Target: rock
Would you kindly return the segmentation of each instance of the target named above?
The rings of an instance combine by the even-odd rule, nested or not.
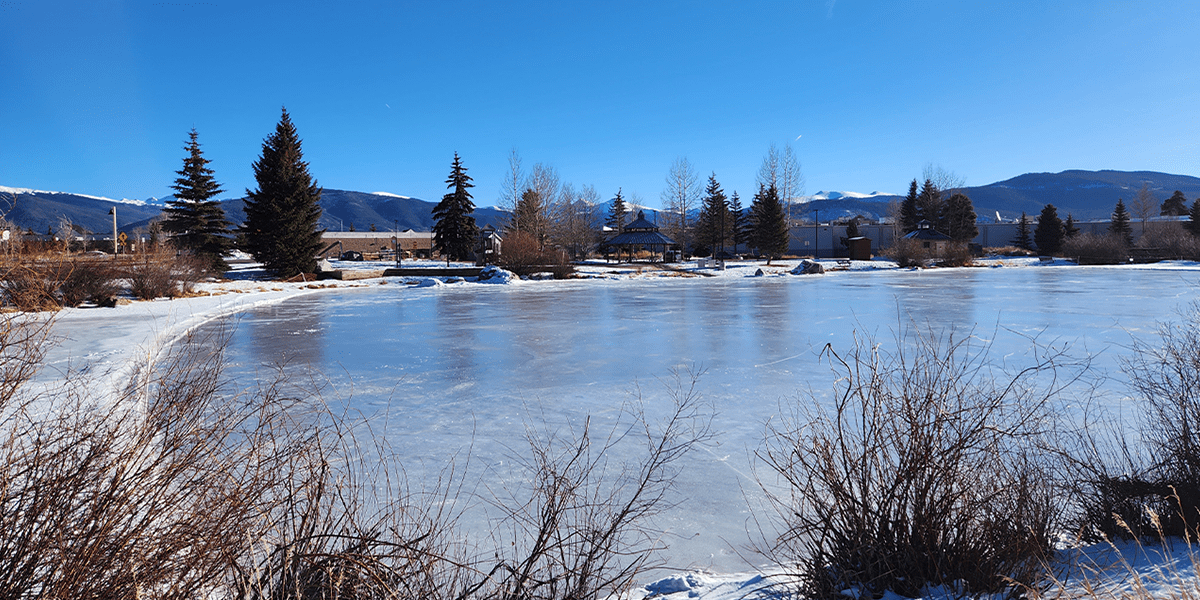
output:
[[[316,272],[319,273],[333,271],[334,269],[328,259],[322,258],[317,264]]]
[[[754,274],[755,277],[759,277],[764,276],[764,272],[762,268],[758,268]]]
[[[804,260],[792,270],[791,273],[797,275],[824,274],[825,271],[823,265],[814,261],[808,260]]]

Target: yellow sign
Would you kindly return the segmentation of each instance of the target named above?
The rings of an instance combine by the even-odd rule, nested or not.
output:
[[[123,245],[128,239],[126,233],[122,232],[118,235],[118,239]]]

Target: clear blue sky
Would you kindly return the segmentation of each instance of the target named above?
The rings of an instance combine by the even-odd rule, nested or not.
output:
[[[681,155],[748,200],[767,144],[792,144],[801,162],[808,194],[821,190],[902,192],[927,164],[939,165],[978,186],[1028,172],[1086,169],[1152,170],[1200,176],[1200,2],[1042,2],[807,0],[784,2],[610,1],[340,2],[0,0],[0,185],[128,198],[166,195],[181,163],[188,131],[193,127],[229,198],[255,185],[250,167],[286,105],[298,129],[312,172],[323,187],[440,198],[456,150],[475,179],[477,205],[495,204],[510,149],[517,148],[527,168],[540,161],[555,167],[563,181],[594,186],[607,199],[621,186],[656,207],[670,164]]]

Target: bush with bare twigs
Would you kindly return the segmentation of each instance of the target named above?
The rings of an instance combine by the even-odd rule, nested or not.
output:
[[[192,292],[194,286],[203,276],[206,266],[204,261],[194,256],[186,255],[176,256],[168,251],[154,254],[145,254],[128,266],[127,277],[130,283],[130,292],[136,297],[147,300],[164,297],[173,298],[183,296]]]
[[[1058,389],[1034,375],[1054,367],[1056,356],[1038,356],[1036,365],[1015,374],[1003,373],[987,364],[986,349],[973,346],[970,339],[916,333],[897,335],[897,351],[885,353],[871,340],[858,340],[845,356],[826,347],[824,353],[838,379],[831,405],[810,397],[795,405],[792,413],[770,423],[758,458],[766,470],[757,473],[783,531],[762,548],[782,566],[801,564],[797,577],[803,593],[819,598],[837,598],[847,589],[856,589],[858,597],[877,597],[887,591],[917,598],[927,585],[943,585],[969,595],[1004,591],[1015,585],[1033,585],[1043,577],[1042,565],[1051,552],[1058,513],[1045,460],[1033,443],[1042,436],[1047,401]]]
[[[527,425],[526,434],[530,455],[520,461],[529,486],[509,491],[510,495],[492,500],[505,517],[496,544],[498,561],[491,567],[484,597],[503,599],[595,599],[630,592],[637,577],[651,565],[655,551],[663,549],[662,534],[650,528],[650,520],[671,504],[668,496],[679,461],[688,451],[712,438],[711,415],[695,391],[696,375],[688,383],[676,372],[672,409],[657,423],[646,416],[640,397],[625,407],[624,417],[597,437],[588,419],[580,430],[561,433],[547,427]],[[617,447],[629,444],[646,448],[633,463],[614,463],[611,458]]]
[[[574,273],[574,268],[565,253],[553,248],[541,248],[535,236],[525,232],[517,231],[512,233],[505,239],[500,256],[496,261],[497,265],[522,277],[527,277],[533,273],[544,272],[551,272],[555,279],[564,279]]]
[[[905,238],[901,238],[896,240],[892,246],[883,251],[884,256],[896,262],[901,267],[920,267],[924,266],[925,262],[929,257],[929,253],[922,245],[921,241]]]
[[[1079,264],[1087,265],[1116,264],[1127,262],[1129,258],[1129,250],[1122,239],[1117,235],[1081,233],[1066,239],[1063,244],[1062,253],[1065,257],[1076,259]]]
[[[59,299],[59,285],[56,266],[37,262],[28,261],[8,265],[0,282],[0,291],[5,306],[12,307],[22,311],[35,311],[56,310],[61,307]]]
[[[1162,536],[1194,536],[1200,523],[1200,302],[1182,312],[1180,322],[1159,324],[1156,341],[1134,339],[1131,355],[1122,361],[1137,408],[1139,439],[1130,442],[1124,432],[1124,423],[1090,416],[1083,432],[1060,446],[1071,448],[1066,479],[1074,484],[1075,500],[1080,510],[1078,528],[1087,540],[1131,537],[1152,540]],[[1107,423],[1109,431],[1094,426],[1096,422]]]
[[[1151,252],[1158,258],[1170,260],[1200,260],[1200,239],[1188,232],[1180,222],[1167,222],[1163,223],[1155,223],[1135,242],[1135,247],[1146,252]]]
[[[938,259],[938,266],[947,267],[959,267],[970,266],[973,262],[974,258],[967,244],[963,243],[951,243]]]
[[[110,304],[121,291],[121,287],[116,280],[118,273],[107,261],[76,260],[69,265],[60,285],[61,299],[63,306],[77,306],[85,302],[92,302],[103,305]]]

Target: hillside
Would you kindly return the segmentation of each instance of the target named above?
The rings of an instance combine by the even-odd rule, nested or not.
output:
[[[1106,219],[1119,198],[1129,203],[1144,183],[1160,204],[1176,190],[1181,190],[1190,202],[1200,197],[1200,178],[1147,171],[1130,172],[1069,170],[1058,173],[1030,173],[987,185],[968,187],[963,191],[971,198],[982,221],[994,220],[997,212],[1008,221],[1022,214],[1037,215],[1046,204],[1055,204],[1060,215],[1070,214],[1078,220]],[[9,221],[38,233],[58,229],[64,219],[89,231],[102,233],[112,230],[110,210],[116,207],[118,226],[124,231],[142,229],[160,215],[163,200],[153,198],[143,201],[119,200],[76,194],[0,187],[0,209]],[[428,231],[433,225],[432,210],[436,203],[399,195],[326,189],[322,196],[322,226],[330,230],[368,230],[373,223],[378,230],[405,229]],[[875,220],[888,215],[888,202],[903,200],[901,196],[875,193],[819,192],[792,206],[796,219],[811,220],[815,210],[823,221],[862,215]],[[500,226],[506,213],[494,207],[478,207],[474,215],[478,224]],[[236,225],[244,219],[242,198],[221,200],[229,219]],[[601,219],[608,215],[608,203],[599,206]],[[656,219],[658,211],[646,207],[647,218]]]

